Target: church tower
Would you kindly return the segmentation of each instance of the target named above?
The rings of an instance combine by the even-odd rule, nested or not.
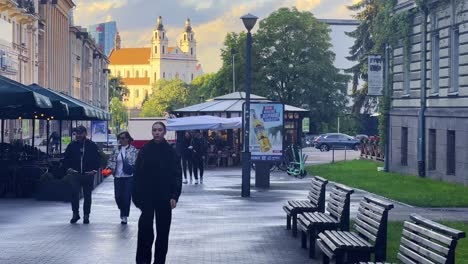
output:
[[[119,32],[117,32],[114,39],[114,47],[115,45],[114,49],[116,50],[120,50],[121,48],[121,38]]]
[[[168,39],[166,35],[166,31],[165,31],[161,16],[159,16],[157,22],[156,28],[153,32],[152,41],[152,53],[151,58],[160,58],[160,57],[165,55],[168,51]]]
[[[182,37],[180,41],[180,49],[185,53],[191,57],[196,58],[196,43],[194,31],[192,30],[191,23],[190,19],[187,19],[185,23],[184,31]]]

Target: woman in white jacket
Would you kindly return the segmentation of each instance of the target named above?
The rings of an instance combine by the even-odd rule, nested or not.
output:
[[[138,151],[132,144],[133,139],[127,131],[119,133],[118,137],[119,146],[113,153],[110,158],[107,167],[112,170],[114,178],[115,199],[120,211],[121,224],[125,225],[127,222],[130,210],[132,189],[133,187],[133,173],[138,152]]]

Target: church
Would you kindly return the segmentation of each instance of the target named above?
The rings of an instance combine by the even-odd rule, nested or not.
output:
[[[197,59],[197,55],[195,34],[191,25],[190,19],[186,19],[184,30],[176,42],[176,46],[169,46],[169,40],[166,33],[161,16],[159,16],[156,27],[152,33],[151,42],[151,47],[133,48],[121,48],[119,33],[116,34],[116,44],[114,49],[109,56],[110,63],[109,67],[113,76],[120,76],[129,90],[129,94],[124,97],[124,103],[131,112],[132,117],[138,114],[144,100],[146,96],[152,93],[152,88],[155,82],[161,79],[170,80],[177,78],[189,84],[195,78],[203,73],[201,66]]]

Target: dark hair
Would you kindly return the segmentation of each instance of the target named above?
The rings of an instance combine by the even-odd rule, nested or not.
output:
[[[164,129],[165,133],[167,130],[166,125],[162,122],[160,121],[156,121],[158,122],[153,123],[152,127],[154,127],[156,125],[161,125]]]
[[[124,131],[120,133],[117,136],[117,138],[121,138],[119,137],[124,136],[128,139],[129,139],[129,143],[132,143],[134,140],[131,136],[128,131]]]

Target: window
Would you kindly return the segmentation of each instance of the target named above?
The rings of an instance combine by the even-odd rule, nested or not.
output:
[[[138,98],[139,98],[139,89],[136,89],[135,92],[135,97]]]
[[[456,134],[455,136],[455,131],[451,130],[450,129],[447,133],[447,175],[455,175],[456,156],[455,147],[455,140]]]
[[[192,72],[191,76],[191,80],[195,79],[194,78],[194,74]]]
[[[148,78],[148,71],[145,71],[145,78]]]
[[[187,35],[185,33],[184,35],[184,41],[188,40],[187,39]]]
[[[451,85],[450,86],[449,92],[454,93],[458,92],[459,88],[459,35],[459,31],[458,27],[453,27],[452,29],[451,40],[451,62],[450,73],[451,71],[450,81]]]
[[[431,53],[431,65],[432,63],[431,72],[431,85],[432,93],[435,94],[439,92],[439,73],[440,69],[439,62],[440,58],[439,54],[440,48],[440,44],[439,33],[437,32],[432,34],[431,45],[432,46]]]
[[[127,78],[130,78],[130,71],[127,71]]]
[[[162,54],[165,54],[165,46],[163,46],[162,49]]]
[[[158,78],[157,77],[157,73],[155,71],[154,76],[154,80],[155,82]]]
[[[136,71],[135,76],[137,78],[139,78],[139,71]]]
[[[159,38],[158,37],[158,33],[156,31],[155,33],[155,39]]]
[[[191,55],[193,55],[193,48],[191,48]]]
[[[408,164],[408,127],[402,127],[401,130],[401,165],[403,166],[407,166]]]
[[[118,71],[118,75],[117,73],[118,77],[121,77],[121,71]]]
[[[166,76],[164,71],[163,74],[163,78],[167,77]]]
[[[434,129],[430,129],[429,132],[429,143],[428,141],[429,161],[428,168],[430,171],[435,170],[436,170],[437,159],[436,150],[437,145],[436,138],[436,130]]]
[[[157,46],[154,47],[155,54],[157,54],[158,50]]]
[[[165,33],[163,31],[163,35],[162,37],[164,40],[165,36]]]
[[[410,48],[408,48],[404,47],[404,70],[404,74],[403,78],[404,80],[403,95],[410,95],[410,91],[411,75],[410,69],[411,63],[411,53]]]

